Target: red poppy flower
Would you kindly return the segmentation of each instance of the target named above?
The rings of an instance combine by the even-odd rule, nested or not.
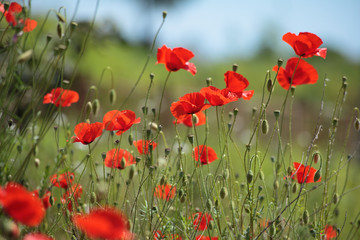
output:
[[[287,90],[289,89],[290,85],[295,86],[305,84],[314,84],[317,82],[318,78],[318,74],[315,68],[304,60],[300,59],[300,63],[298,58],[291,58],[287,61],[286,68],[280,67],[280,69],[278,73],[277,79],[281,87],[282,87]],[[278,66],[274,66],[273,71],[277,72],[278,70]],[[293,77],[292,84],[291,82],[292,76]],[[294,71],[295,69],[295,73],[294,75]]]
[[[65,172],[65,173],[57,175],[57,174],[52,175],[50,178],[50,180],[53,186],[61,188],[66,188],[70,185],[71,185],[74,179],[75,178],[74,173],[70,172]]]
[[[184,48],[179,47],[172,50],[165,45],[162,46],[162,47],[158,49],[157,56],[157,60],[156,64],[165,64],[165,66],[168,71],[172,71],[174,72],[180,70],[178,69],[183,69],[190,72],[193,75],[197,74],[196,73],[196,68],[194,64],[187,61],[194,57],[194,54],[190,51]]]
[[[210,238],[209,236],[205,236],[199,235],[197,236],[196,236],[195,240],[218,240],[218,237],[212,237]]]
[[[104,116],[103,121],[104,129],[110,131],[119,131],[115,134],[120,135],[129,129],[133,124],[137,124],[141,122],[140,117],[136,119],[136,116],[134,112],[130,110],[125,110],[121,111],[115,110],[114,110],[107,112]]]
[[[224,75],[224,80],[226,84],[226,87],[230,92],[235,94],[238,98],[242,98],[245,100],[250,100],[254,94],[254,90],[251,90],[245,91],[249,84],[248,80],[240,74],[233,71],[227,71]]]
[[[329,239],[336,238],[337,234],[337,232],[335,228],[332,228],[334,227],[330,225],[326,225],[324,231],[324,233],[326,237],[326,239]]]
[[[211,220],[213,220],[212,216],[208,213],[196,212],[198,213],[193,213],[192,217],[194,221],[193,220],[193,225],[196,230],[203,231],[207,229],[209,224]]]
[[[326,57],[327,49],[325,48],[317,48],[323,43],[322,41],[318,36],[312,33],[306,32],[301,32],[297,35],[293,33],[287,32],[289,33],[284,34],[282,38],[282,40],[289,44],[294,50],[297,55],[306,58],[314,56],[319,56],[325,59]]]
[[[43,103],[46,104],[52,103],[53,104],[57,107],[61,106],[64,107],[68,107],[73,103],[74,103],[78,102],[79,98],[79,94],[75,91],[71,90],[67,90],[62,88],[55,88],[57,89],[52,89],[50,93],[47,93],[44,97]]]
[[[314,182],[314,177],[317,170],[312,167],[308,166],[305,167],[303,164],[297,162],[293,162],[294,168],[295,168],[295,172],[291,175],[291,178],[295,179],[295,174],[297,180],[300,184],[305,182],[306,183],[310,183]],[[316,182],[320,182],[321,180],[321,176],[318,181]]]
[[[123,169],[126,167],[136,163],[135,159],[131,154],[131,153],[123,149],[119,149],[115,148],[108,151],[105,158],[104,163],[106,167],[113,168]]]
[[[72,220],[76,227],[85,233],[89,238],[94,239],[107,239],[111,240],[120,239],[133,239],[134,235],[129,231],[130,226],[125,214],[114,208],[107,207],[103,209],[101,208],[91,210],[89,214],[78,214],[74,216]]]
[[[61,201],[63,204],[67,204],[67,207],[69,211],[71,211],[77,207],[78,203],[78,201],[81,197],[83,190],[81,185],[79,184],[74,184],[74,185],[65,192],[67,193],[64,193],[61,199]],[[72,202],[76,203],[75,204],[75,206],[73,209]]]
[[[25,19],[24,25],[23,32],[30,32],[34,30],[35,29],[37,25],[37,21],[29,18]]]
[[[92,143],[97,137],[101,136],[103,129],[103,124],[100,122],[96,122],[91,124],[84,122],[76,125],[74,130],[75,136],[71,137],[74,139],[73,142],[81,142],[81,143],[86,145]]]
[[[16,15],[17,14],[22,12],[22,6],[19,4],[15,2],[12,2],[9,7],[7,11],[4,11],[4,9],[3,4],[1,9],[5,16],[7,22],[13,26],[17,26]]]
[[[0,189],[0,204],[5,212],[12,218],[16,221],[28,226],[33,227],[38,226],[44,218],[45,214],[45,210],[42,201],[32,193],[27,191],[24,187],[19,184],[11,182],[6,185],[4,189]]]
[[[49,191],[47,191],[42,197],[41,199],[44,207],[45,209],[45,210],[52,206],[52,204],[50,202],[51,192]],[[40,198],[39,194],[39,190],[35,190],[32,192],[35,196]]]
[[[200,91],[200,93],[204,95],[205,97],[209,102],[212,106],[221,106],[231,102],[236,101],[238,100],[238,96],[234,93],[230,92],[228,88],[223,89],[221,90],[213,86],[208,86],[210,87],[202,88]]]
[[[25,235],[23,239],[24,240],[52,240],[54,239],[46,235],[39,233],[28,233],[30,234]]]
[[[214,149],[205,145],[201,145],[199,146],[194,148],[193,152],[193,156],[197,162],[198,161],[200,156],[200,161],[202,165],[205,165],[217,160],[217,156],[216,153]]]
[[[147,140],[139,140],[137,141],[133,141],[134,146],[137,147],[139,154],[149,154],[149,146],[152,146],[153,151],[157,146],[157,143],[153,141]]]
[[[154,197],[158,197],[157,198],[169,201],[169,200],[174,198],[175,196],[176,190],[176,186],[173,186],[169,184],[165,184],[167,185],[159,185],[155,188]]]
[[[154,240],[160,240],[165,239],[165,234],[164,236],[160,230],[157,230],[154,235]]]
[[[193,123],[193,115],[186,115],[183,117],[173,121],[174,124],[183,124],[188,127],[192,127]],[[205,113],[201,111],[194,114],[194,115],[196,119],[195,127],[196,126],[204,125],[206,122],[206,115],[204,114]]]
[[[195,93],[189,93],[184,95],[184,96],[179,98],[179,101],[175,102],[174,101],[171,105],[170,110],[174,117],[178,119],[185,117],[187,115],[191,115],[204,110],[210,107],[212,105],[208,104],[205,104],[205,98],[202,94],[198,92],[193,92]]]

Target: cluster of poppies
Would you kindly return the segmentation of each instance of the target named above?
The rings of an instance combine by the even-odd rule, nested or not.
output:
[[[15,2],[12,2],[8,7],[8,9],[5,9],[5,5],[1,3],[0,4],[0,12],[2,12],[6,20],[12,27],[17,27],[18,29],[19,25],[23,32],[28,32],[32,31],[36,28],[37,24],[37,21],[29,18],[23,18],[23,7],[19,4]]]

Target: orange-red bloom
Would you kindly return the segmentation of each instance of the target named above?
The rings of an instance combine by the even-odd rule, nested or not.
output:
[[[70,172],[65,172],[65,173],[57,175],[57,174],[52,175],[50,178],[50,180],[53,186],[61,188],[66,188],[70,185],[71,185],[74,179],[75,178],[74,173]]]
[[[218,237],[212,237],[210,238],[209,236],[205,236],[199,235],[197,236],[196,236],[195,240],[218,240]]]
[[[23,30],[22,28],[23,32],[29,32],[33,30],[34,30],[37,25],[37,21],[36,21],[32,19],[26,18],[25,21],[21,18],[20,17],[17,21],[18,16],[16,16],[22,12],[22,6],[19,4],[15,2],[12,2],[9,7],[7,11],[5,11],[4,6],[1,2],[0,5],[0,12],[4,13],[5,18],[8,23],[13,26],[17,26],[18,22],[19,24],[24,25]]]
[[[50,202],[51,193],[50,191],[46,191],[46,192],[42,197],[41,199],[43,204],[44,208],[47,209],[52,206]],[[39,190],[34,190],[33,193],[35,196],[40,198],[39,194]]]
[[[186,115],[183,117],[173,121],[174,124],[183,124],[188,127],[192,127],[193,125],[193,115]],[[204,114],[205,113],[201,111],[194,114],[194,115],[196,119],[195,126],[197,126],[204,125],[206,122],[206,115]]]
[[[326,237],[326,239],[329,239],[336,238],[337,234],[337,232],[335,228],[332,228],[334,227],[330,225],[326,225],[324,231],[324,233]]]
[[[293,162],[294,168],[295,168],[295,172],[291,175],[291,178],[295,179],[295,175],[297,180],[300,184],[305,182],[306,183],[310,183],[314,182],[314,177],[317,170],[312,167],[308,166],[305,167],[303,164],[297,162]],[[318,181],[316,182],[320,182],[321,180],[321,176]]]
[[[204,110],[210,107],[212,105],[208,104],[205,104],[205,98],[202,94],[198,92],[193,92],[195,93],[190,93],[186,94],[182,97],[179,98],[179,101],[175,102],[172,103],[170,109],[171,112],[175,118],[180,119],[186,117],[186,115],[191,115]]]
[[[248,80],[240,74],[233,71],[227,71],[224,75],[224,80],[226,84],[226,88],[232,93],[236,95],[238,98],[242,98],[245,100],[250,100],[254,94],[254,90],[249,90],[245,91],[249,84]]]
[[[291,58],[287,61],[286,68],[280,67],[277,78],[280,85],[282,87],[287,90],[288,90],[290,86],[295,86],[305,84],[314,84],[317,82],[318,78],[318,74],[315,68],[304,60],[296,58]],[[278,70],[278,66],[274,66],[273,71],[277,72]],[[295,75],[294,73],[295,70]],[[291,81],[292,78],[292,83]]]
[[[289,33],[284,34],[282,38],[282,40],[289,44],[294,50],[297,55],[306,58],[314,56],[319,56],[325,59],[326,57],[327,49],[325,48],[319,48],[319,46],[323,43],[321,39],[316,35],[312,33],[306,32],[301,32],[297,35],[293,33],[287,32]]]
[[[190,51],[184,48],[179,47],[172,50],[165,45],[162,46],[162,47],[158,49],[157,56],[157,60],[156,64],[165,64],[165,66],[168,71],[172,71],[174,72],[180,70],[178,69],[183,69],[190,72],[193,75],[197,74],[196,73],[196,68],[194,64],[187,61],[194,57],[194,54]]]
[[[196,212],[198,213],[193,213],[192,217],[194,221],[193,220],[193,225],[196,230],[203,231],[207,229],[209,224],[211,220],[213,220],[212,216],[208,213]]]
[[[113,168],[123,169],[126,167],[136,163],[135,159],[131,154],[131,153],[123,149],[119,149],[115,148],[108,151],[105,158],[104,163],[106,167]]]
[[[71,137],[74,139],[73,142],[81,142],[81,143],[86,145],[92,143],[97,137],[101,136],[103,129],[103,124],[100,122],[96,122],[91,124],[84,122],[76,125],[74,130],[75,136]]]
[[[57,89],[52,89],[50,93],[47,93],[44,97],[43,103],[46,104],[52,103],[53,104],[57,107],[61,106],[63,107],[67,107],[71,106],[72,103],[74,103],[78,102],[79,98],[79,94],[76,91],[64,89],[62,88],[55,88]]]
[[[26,18],[24,24],[23,32],[29,32],[33,31],[36,27],[37,25],[37,21],[29,18]]]
[[[42,201],[31,192],[27,191],[23,186],[17,183],[11,182],[6,185],[3,189],[0,186],[0,203],[5,213],[15,220],[25,225],[32,227],[38,226],[44,218],[45,214],[45,210]]]
[[[89,214],[78,214],[74,216],[72,220],[76,227],[85,233],[89,238],[94,239],[106,239],[110,240],[129,239],[133,239],[133,234],[129,230],[130,228],[129,223],[126,217],[123,213],[118,210],[114,208],[107,207],[103,209],[101,208],[91,210]]]
[[[209,102],[212,106],[221,106],[231,102],[239,100],[237,94],[230,92],[229,88],[226,88],[221,90],[213,86],[209,86],[209,87],[202,88],[200,91],[200,93],[204,95],[205,97]]]
[[[200,146],[194,148],[193,152],[193,156],[197,162],[198,161],[200,160],[201,164],[204,165],[208,164],[216,160],[217,160],[217,156],[215,150],[212,148],[208,146],[204,145],[200,145]]]
[[[74,185],[65,192],[67,193],[64,193],[61,199],[61,201],[63,204],[67,204],[67,207],[69,211],[72,211],[73,209],[72,202],[76,203],[75,204],[74,209],[77,207],[78,203],[78,201],[81,197],[83,190],[81,185],[79,184],[74,184]],[[73,198],[73,202],[72,200]]]
[[[169,200],[174,198],[176,191],[176,186],[173,186],[169,184],[165,184],[167,185],[159,185],[155,188],[154,197],[158,197],[157,198],[169,201]]]
[[[137,124],[141,121],[140,117],[136,119],[136,116],[134,112],[130,110],[125,110],[121,111],[115,110],[113,110],[106,113],[103,118],[103,125],[105,130],[112,131],[119,131],[115,134],[120,135],[129,129],[130,129],[133,124]]]
[[[46,235],[39,233],[28,233],[30,234],[26,234],[23,239],[24,240],[52,240],[54,239]]]
[[[136,141],[133,141],[134,146],[137,147],[139,154],[145,154],[145,155],[150,153],[149,148],[149,146],[151,146],[153,150],[157,147],[157,143],[153,141],[149,140],[140,140]]]

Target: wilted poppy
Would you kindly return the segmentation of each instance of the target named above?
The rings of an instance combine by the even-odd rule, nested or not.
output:
[[[193,213],[192,217],[193,219],[193,225],[196,230],[203,231],[207,229],[209,224],[211,220],[213,220],[212,216],[208,213],[204,212],[196,212],[198,213]]]
[[[209,86],[209,87],[202,88],[200,91],[200,93],[204,95],[205,97],[209,102],[212,106],[221,106],[231,102],[236,101],[238,100],[238,96],[235,94],[229,91],[229,89],[227,88],[221,90],[213,86]]]
[[[212,105],[208,104],[205,104],[205,98],[202,94],[198,92],[193,92],[195,93],[189,93],[184,95],[184,96],[179,98],[179,101],[175,102],[174,101],[171,105],[170,110],[174,117],[178,119],[185,117],[187,115],[191,115],[204,110],[210,107]]]
[[[50,178],[50,180],[53,186],[61,188],[67,188],[73,182],[74,178],[75,178],[74,173],[70,172],[65,172],[65,173],[57,175],[57,174],[52,175]]]
[[[51,193],[50,191],[46,191],[46,192],[41,198],[44,208],[47,209],[52,206],[51,201],[50,203]],[[39,190],[34,190],[33,193],[35,196],[40,198],[39,194]],[[55,201],[54,197],[53,200]]]
[[[103,125],[105,130],[112,131],[119,131],[115,134],[119,135],[131,128],[132,125],[140,123],[140,117],[136,119],[136,116],[134,112],[130,110],[125,110],[121,111],[115,110],[113,110],[106,113],[103,118]]]
[[[137,147],[139,154],[149,154],[149,147],[151,146],[153,150],[157,147],[157,143],[153,141],[149,140],[139,140],[137,141],[133,141],[134,146]]]
[[[129,223],[125,215],[125,214],[114,208],[107,207],[105,208],[101,208],[90,210],[90,214],[76,214],[72,219],[75,226],[87,235],[90,239],[107,239],[111,240],[120,239],[133,239],[134,235],[129,231],[130,228]]]
[[[190,72],[193,75],[197,74],[196,73],[196,68],[194,64],[187,61],[194,57],[194,54],[190,51],[184,48],[179,47],[172,50],[165,45],[162,46],[162,47],[158,49],[157,56],[157,60],[156,64],[165,64],[165,66],[168,71],[172,71],[174,72],[180,70],[178,69],[183,69]]]
[[[193,152],[193,156],[197,162],[198,160],[199,162],[199,157],[202,165],[205,165],[217,160],[217,156],[215,150],[212,148],[205,145],[201,145],[199,146],[194,148]]]
[[[195,240],[218,240],[218,237],[212,237],[210,238],[209,236],[205,236],[199,235],[197,236],[196,236]]]
[[[61,200],[62,203],[67,205],[68,210],[71,211],[76,208],[78,204],[78,200],[80,199],[83,192],[82,186],[79,184],[75,184],[65,192],[62,197]],[[72,203],[73,201],[75,204],[75,206],[73,208]]]
[[[103,124],[100,122],[96,122],[91,124],[84,122],[82,123],[80,123],[75,126],[74,132],[76,136],[72,137],[74,139],[73,142],[81,142],[81,143],[86,145],[92,143],[97,137],[101,136],[103,129]]]
[[[231,93],[235,94],[238,98],[242,98],[245,100],[250,100],[254,94],[254,90],[249,90],[245,91],[245,90],[249,85],[249,83],[247,79],[240,74],[233,71],[227,71],[224,75],[224,82],[225,80],[226,87]]]
[[[115,148],[108,151],[105,158],[104,163],[106,167],[113,168],[123,169],[126,167],[136,163],[135,159],[131,154],[131,153],[123,149],[119,149]]]
[[[314,177],[317,170],[312,167],[308,166],[305,167],[303,164],[297,162],[293,162],[294,168],[295,168],[294,172],[295,171],[291,176],[291,178],[295,179],[295,175],[297,180],[300,184],[305,182],[306,183],[310,183],[314,182]],[[321,180],[321,176],[318,181],[316,182],[320,182]]]
[[[326,225],[324,231],[324,233],[326,237],[326,239],[329,239],[336,238],[337,234],[337,232],[335,228],[332,228],[334,227],[330,225]]]
[[[46,104],[52,103],[53,104],[57,107],[61,106],[64,107],[68,107],[73,103],[74,103],[78,102],[79,98],[79,94],[76,91],[64,89],[62,88],[55,88],[57,89],[52,89],[50,93],[47,93],[44,97],[43,103]]]
[[[323,43],[321,39],[316,35],[312,33],[306,32],[301,32],[297,35],[293,33],[287,32],[289,33],[284,34],[282,38],[282,40],[289,44],[294,50],[297,55],[302,57],[305,58],[314,56],[319,56],[325,59],[326,58],[327,48],[319,48],[319,46]]]
[[[6,185],[3,189],[0,186],[0,204],[6,214],[16,221],[28,226],[33,227],[38,226],[44,218],[45,214],[45,210],[42,201],[36,196],[31,192],[27,191],[21,184],[11,182]]]
[[[201,111],[191,115],[184,115],[183,117],[179,118],[178,119],[173,121],[174,124],[183,124],[188,127],[192,127],[193,125],[193,117],[195,117],[195,126],[197,126],[204,125],[206,122],[206,116],[203,111]]]
[[[290,58],[287,62],[285,69],[281,66],[278,73],[277,79],[281,87],[285,88],[284,89],[288,90],[290,86],[295,86],[305,84],[314,84],[317,82],[318,78],[318,74],[315,68],[304,60],[296,58]],[[278,70],[278,66],[274,66],[273,71],[277,72]],[[294,73],[295,70],[295,75]],[[292,83],[291,81],[292,78]]]
[[[52,240],[54,239],[46,235],[39,233],[28,233],[30,234],[26,234],[23,239],[24,240]]]
[[[169,201],[169,200],[174,198],[176,191],[176,186],[173,186],[169,184],[165,184],[167,185],[159,185],[155,188],[154,197],[165,200]]]

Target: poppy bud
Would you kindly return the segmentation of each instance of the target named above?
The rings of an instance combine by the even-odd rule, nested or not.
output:
[[[94,192],[92,192],[90,196],[90,203],[94,204],[95,202],[96,204],[97,198],[96,193]]]
[[[358,131],[360,130],[360,119],[358,118],[356,118],[354,124],[355,129]]]
[[[238,65],[237,64],[233,64],[232,68],[234,72],[236,72],[238,68]]]
[[[309,220],[309,214],[308,210],[305,210],[303,213],[303,220],[304,224],[308,224]]]
[[[215,208],[219,208],[220,204],[218,199],[215,199],[214,206],[215,204]]]
[[[275,190],[279,188],[279,184],[278,180],[275,180],[273,186]]]
[[[253,178],[253,174],[252,170],[248,170],[246,178],[247,178],[247,182],[250,183],[252,182]]]
[[[186,198],[186,194],[185,194],[180,198],[180,202],[183,203],[185,202]]]
[[[130,167],[129,174],[129,180],[132,180],[135,173],[135,165],[131,165]]]
[[[63,23],[67,22],[66,21],[65,17],[61,14],[57,12],[56,14],[59,21]]]
[[[274,113],[274,117],[275,115],[276,120],[278,120],[280,113],[280,111],[279,110],[275,110]]]
[[[336,204],[338,202],[339,196],[336,192],[333,196],[333,203]]]
[[[282,58],[279,58],[277,62],[277,66],[280,68],[282,65],[284,61]]]
[[[347,82],[347,77],[345,76],[342,77],[342,81],[343,83]]]
[[[263,172],[264,171],[260,170],[259,175],[260,180],[264,180],[265,177]]]
[[[220,195],[221,199],[224,199],[226,196],[227,198],[228,192],[226,187],[222,187],[220,191]]]
[[[133,135],[130,133],[128,137],[128,139],[129,145],[133,145]]]
[[[296,194],[295,193],[297,192],[297,188],[298,184],[296,183],[294,183],[292,187],[292,193]]]
[[[338,124],[338,119],[337,118],[333,118],[332,123],[333,127],[336,127]]]
[[[169,148],[165,148],[165,156],[168,156],[170,153],[171,149]]]
[[[34,161],[35,166],[38,167],[39,167],[40,163],[40,159],[39,158],[35,158]]]
[[[212,210],[213,206],[211,199],[207,199],[206,204],[207,209],[210,211]]]
[[[73,21],[70,23],[70,28],[72,33],[78,26],[78,23]]]
[[[212,82],[212,78],[208,77],[206,80],[206,82],[207,86],[211,86]]]
[[[262,122],[261,129],[263,134],[266,135],[268,133],[269,129],[269,125],[267,119],[264,119]]]
[[[89,102],[87,102],[85,107],[86,113],[86,117],[87,119],[92,111],[92,104],[89,100]]]
[[[116,100],[116,93],[115,89],[111,89],[109,92],[109,96],[110,104],[113,105],[114,105],[114,104]]]
[[[167,15],[167,11],[163,11],[162,14],[163,19],[165,19]]]
[[[156,116],[156,108],[152,108],[151,110],[154,116]]]
[[[194,137],[194,135],[190,134],[189,133],[188,138],[189,142],[193,145]]]
[[[161,180],[160,181],[160,185],[166,185],[167,181],[165,176],[162,176]]]
[[[123,169],[125,168],[126,164],[126,159],[123,157],[121,160],[120,164],[120,168]]]
[[[17,58],[17,62],[22,63],[26,62],[26,61],[30,60],[31,56],[32,58],[33,50],[31,49],[29,50],[28,50],[23,53]]]
[[[143,105],[142,110],[143,114],[146,115],[147,115],[148,111],[148,107],[144,106]]]
[[[159,126],[154,122],[150,122],[149,125],[151,129],[152,130],[156,132],[159,130]]]
[[[276,228],[275,224],[271,224],[270,229],[270,236],[273,237],[275,236],[276,232]]]
[[[235,117],[236,117],[239,111],[238,108],[234,108],[233,111]]]
[[[229,169],[225,169],[223,175],[223,176],[225,179],[226,181],[228,179],[230,174]]]
[[[291,86],[290,90],[292,95],[293,96],[294,96],[295,90],[296,89],[295,86]]]
[[[260,184],[258,187],[258,191],[260,192],[264,189],[263,188]]]
[[[135,159],[136,163],[139,163],[141,161],[141,157],[137,156]]]
[[[321,160],[321,156],[319,152],[314,152],[313,156],[313,160],[315,164],[317,164],[319,160],[320,158]]]
[[[213,230],[215,227],[215,223],[212,219],[209,223],[208,228],[209,226],[209,230]]]
[[[253,107],[252,110],[252,114],[253,118],[256,112],[257,112],[257,108],[255,107]]]
[[[272,92],[273,88],[273,84],[271,79],[268,79],[267,84],[267,88],[268,92]]]
[[[57,26],[57,33],[59,38],[62,39],[63,35],[63,27],[61,23],[59,22]]]
[[[96,98],[92,103],[92,108],[94,117],[95,115],[96,117],[100,109],[100,104],[99,99]]]
[[[318,170],[317,170],[314,176],[314,182],[316,182],[320,179],[321,175],[320,171],[322,169],[320,169]]]

